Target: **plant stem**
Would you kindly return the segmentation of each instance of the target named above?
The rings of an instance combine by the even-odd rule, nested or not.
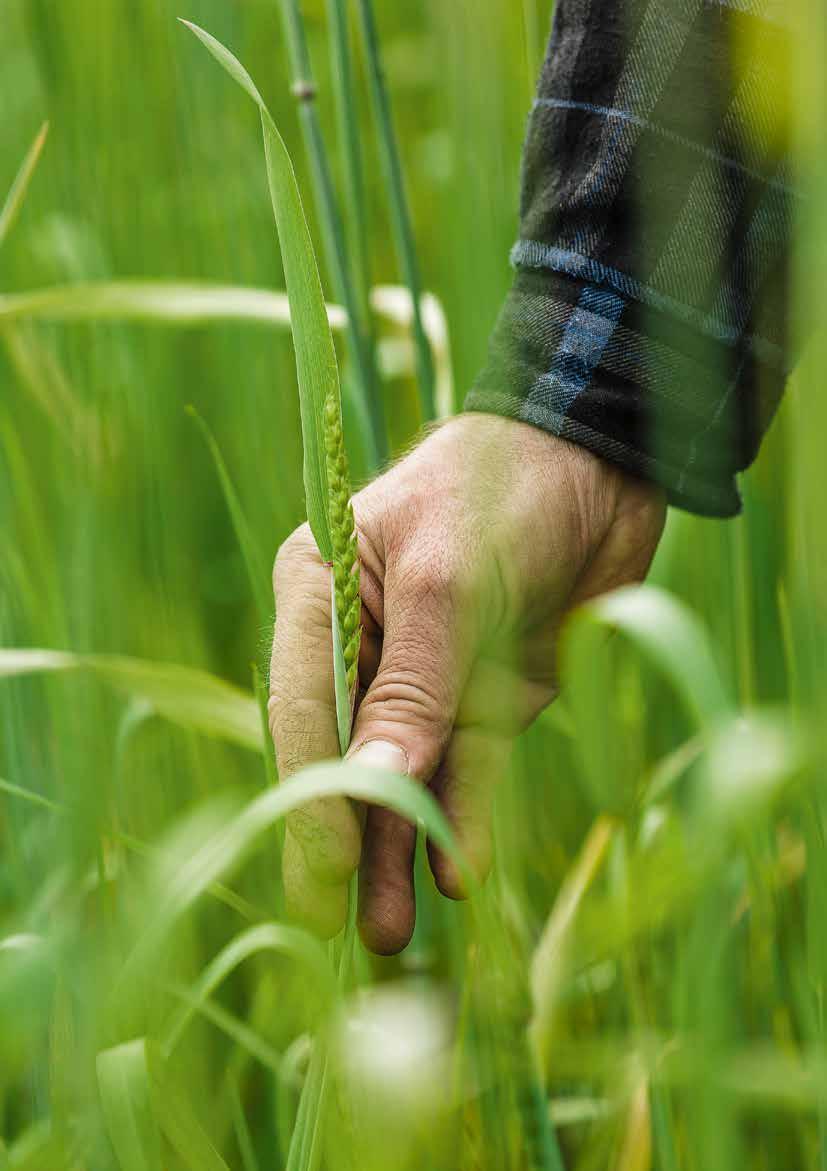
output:
[[[739,698],[742,707],[748,707],[755,703],[756,695],[756,674],[752,631],[753,599],[748,532],[744,517],[737,517],[729,530],[731,560],[733,579],[733,601]]]
[[[369,299],[371,283],[366,210],[367,204],[364,180],[364,163],[360,134],[358,110],[354,81],[352,44],[349,25],[347,0],[327,0],[328,19],[332,30],[330,59],[348,219],[349,223],[354,274],[362,317],[370,332],[371,313]]]
[[[400,156],[394,131],[390,102],[380,55],[377,29],[371,0],[358,0],[368,71],[369,84],[377,127],[380,152],[389,198],[392,230],[403,278],[411,294],[413,309],[413,332],[421,410],[425,421],[433,420],[435,413],[435,381],[433,359],[423,322],[421,308],[421,282]]]
[[[367,328],[348,262],[344,231],[316,106],[316,90],[299,0],[282,0],[281,8],[293,78],[292,90],[299,106],[300,119],[310,162],[317,207],[327,262],[333,280],[335,296],[345,305],[348,317],[347,331],[353,358],[358,374],[358,406],[369,421],[370,449],[368,457],[373,469],[387,457],[387,442],[382,399]]]

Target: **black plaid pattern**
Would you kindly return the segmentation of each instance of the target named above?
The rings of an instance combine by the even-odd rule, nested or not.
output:
[[[663,484],[673,504],[707,515],[730,516],[741,507],[734,476],[753,460],[780,398],[792,361],[789,337],[790,232],[797,196],[786,145],[787,82],[792,42],[783,0],[558,0],[552,37],[530,121],[524,155],[520,238],[511,255],[518,274],[491,340],[489,362],[466,400],[466,410],[500,413],[523,419],[588,448],[627,469]]]

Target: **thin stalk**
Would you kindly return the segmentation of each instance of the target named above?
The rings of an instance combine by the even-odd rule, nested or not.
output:
[[[353,267],[363,322],[367,322],[370,333],[371,314],[369,300],[371,283],[366,210],[367,204],[364,179],[364,161],[361,143],[358,107],[355,89],[352,44],[349,25],[347,0],[327,0],[328,19],[331,30],[330,47],[331,71],[339,140]]]
[[[374,468],[384,461],[388,453],[383,405],[367,327],[348,262],[344,231],[316,105],[317,91],[313,76],[303,18],[298,0],[282,0],[281,7],[293,80],[292,91],[297,101],[305,143],[309,158],[325,254],[334,285],[335,296],[345,305],[348,318],[347,333],[353,358],[358,374],[360,404],[370,423],[370,442],[369,461]]]
[[[278,782],[275,760],[275,750],[269,726],[266,683],[257,664],[253,663],[251,667],[254,692],[258,706],[262,730],[264,766],[264,777],[267,789],[274,787]],[[281,860],[283,856],[285,836],[284,822],[280,820],[275,829],[278,848],[277,859],[278,873],[281,874]],[[283,883],[279,880],[276,884],[275,900],[277,917],[284,912],[284,894]]]
[[[653,1081],[650,1085],[650,1096],[654,1147],[657,1154],[659,1171],[679,1171],[678,1158],[670,1112],[667,1091]]]
[[[389,96],[380,55],[377,29],[371,0],[358,0],[368,72],[369,85],[378,134],[380,152],[389,198],[392,231],[403,278],[411,294],[413,309],[413,332],[418,383],[422,414],[425,421],[433,420],[435,413],[435,379],[433,359],[423,322],[421,308],[422,289],[410,214],[398,145],[394,130]]]
[[[285,1171],[307,1171],[309,1158],[316,1143],[316,1133],[319,1123],[319,1118],[325,1094],[327,1058],[324,1052],[324,1040],[317,1036],[314,1046],[301,1095]]]
[[[267,699],[267,687],[257,664],[252,662],[251,667],[254,692],[258,706],[261,723],[264,748],[263,752],[267,787],[274,787],[278,781],[275,765],[275,757],[273,744],[269,726]]]
[[[303,1151],[311,1106],[311,1099],[314,1095],[318,1041],[317,1040],[312,1051],[304,1083],[300,1094],[298,1106],[285,1167],[285,1171],[297,1171],[301,1166],[301,1159]]]
[[[272,602],[267,584],[268,576],[239,498],[218,444],[210,428],[191,403],[185,409],[198,427],[212,457],[224,498],[246,569],[252,597],[255,604],[259,624],[263,628],[269,624],[272,612]]]
[[[317,1171],[321,1160],[323,1140],[323,1125],[322,1120],[326,1109],[330,1086],[330,1080],[327,1056],[322,1063],[318,1093],[318,1103],[312,1126],[308,1127],[306,1151],[301,1166],[301,1171]]]
[[[5,241],[22,207],[31,180],[41,155],[49,129],[49,123],[45,122],[41,127],[20,168],[0,212],[0,246]]]
[[[658,1083],[656,1075],[649,1077],[648,1089],[651,1117],[651,1130],[653,1145],[657,1154],[659,1171],[678,1171],[677,1154],[672,1126],[667,1089]],[[647,999],[645,982],[641,974],[643,960],[634,941],[630,941],[624,948],[621,957],[621,968],[628,991],[628,1001],[631,1019],[635,1030],[643,1037],[652,1030],[653,1024],[651,1011]],[[634,904],[634,891],[630,881],[630,873],[634,850],[630,829],[627,825],[616,839],[619,863],[617,877],[620,893],[630,912]]]
[[[827,1164],[827,1106],[823,1097],[819,1097],[819,1164],[821,1171],[825,1171]],[[816,990],[816,1006],[818,1006],[819,1036],[819,1045],[823,1051],[827,1034],[825,1027],[825,991],[822,984]]]
[[[733,603],[735,615],[736,658],[738,674],[739,697],[742,707],[750,707],[756,700],[756,674],[754,658],[752,625],[753,605],[753,596],[748,535],[745,518],[739,517],[733,520],[729,533],[734,594]]]
[[[242,1162],[244,1171],[260,1171],[252,1139],[246,1119],[243,1104],[241,1100],[237,1079],[231,1077],[228,1081],[228,1089],[233,1127]]]

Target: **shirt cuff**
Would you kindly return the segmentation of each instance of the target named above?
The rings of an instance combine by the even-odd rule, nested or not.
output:
[[[612,286],[545,269],[520,268],[492,336],[488,362],[465,401],[464,410],[500,414],[525,421],[584,447],[628,471],[662,485],[672,505],[707,516],[730,517],[742,508],[734,476],[752,461],[763,429],[757,419],[744,418],[743,404],[765,385],[761,399],[777,398],[785,376],[768,355],[737,347],[662,308],[642,304]]]

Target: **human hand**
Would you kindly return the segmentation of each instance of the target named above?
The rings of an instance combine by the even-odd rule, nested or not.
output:
[[[492,415],[468,414],[445,424],[353,499],[360,549],[364,632],[360,660],[360,697],[349,757],[415,777],[432,789],[453,827],[473,871],[482,879],[489,868],[491,808],[495,783],[505,770],[512,740],[554,699],[556,684],[555,650],[562,619],[575,604],[645,577],[662,530],[666,506],[661,492],[580,448],[529,425]],[[344,925],[349,877],[360,866],[359,926],[364,943],[375,952],[391,955],[407,945],[414,926],[413,862],[417,829],[386,809],[369,807],[363,821],[352,802],[342,798],[313,802],[289,819],[282,865],[289,910],[329,938]],[[274,574],[277,612],[271,669],[270,720],[282,779],[309,764],[338,756],[331,645],[329,576],[306,524],[279,549]],[[429,848],[430,864],[439,890],[452,899],[464,894],[455,866],[437,850]]]

